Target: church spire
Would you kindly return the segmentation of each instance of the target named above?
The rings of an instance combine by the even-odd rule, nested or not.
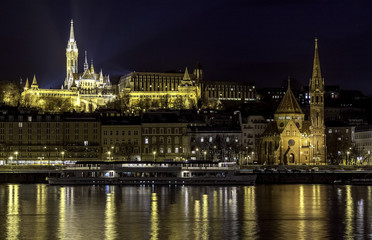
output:
[[[319,59],[318,46],[318,40],[319,39],[315,38],[315,44],[314,59],[312,76],[311,81],[310,88],[323,88],[323,81],[321,75],[320,63]]]
[[[78,72],[78,50],[76,41],[74,36],[73,21],[74,20],[71,20],[70,35],[67,45],[66,52],[66,80],[71,75]]]
[[[70,42],[74,42],[75,41],[74,34],[73,21],[71,18],[70,36]]]
[[[85,51],[85,56],[84,69],[84,73],[89,67],[87,59],[87,51]]]

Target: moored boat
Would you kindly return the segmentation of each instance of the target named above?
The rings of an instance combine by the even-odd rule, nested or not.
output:
[[[257,175],[253,174],[241,173],[239,168],[235,163],[211,162],[79,162],[68,166],[64,169],[60,171],[60,177],[53,177],[48,179],[49,184],[54,185],[100,185],[104,184],[129,185],[144,185],[148,184],[161,185],[244,185],[251,185],[255,183]]]

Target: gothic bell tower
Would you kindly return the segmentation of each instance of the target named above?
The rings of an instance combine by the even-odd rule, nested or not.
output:
[[[326,158],[326,145],[325,136],[324,113],[324,80],[321,76],[321,72],[320,65],[318,49],[318,40],[319,39],[315,38],[315,48],[313,70],[309,88],[310,94],[310,120],[311,124],[310,129],[311,138],[310,161],[314,164],[323,164],[327,163]]]
[[[68,42],[66,50],[66,74],[65,87],[70,88],[71,86],[72,80],[73,78],[72,73],[77,73],[78,71],[78,50],[76,41],[74,37],[73,19],[72,21],[71,19],[70,37],[68,41]]]

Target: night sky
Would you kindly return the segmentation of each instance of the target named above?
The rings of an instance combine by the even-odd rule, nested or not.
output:
[[[79,50],[79,71],[83,70],[84,50],[88,51],[89,62],[92,57],[96,71],[102,68],[104,73],[113,76],[120,76],[132,71],[146,71],[163,72],[173,70],[193,69],[198,61],[202,64],[207,81],[245,81],[255,83],[257,87],[279,87],[284,80],[290,76],[296,79],[302,84],[307,85],[311,75],[315,36],[319,37],[319,50],[322,73],[327,85],[339,84],[343,89],[360,89],[366,94],[372,94],[371,82],[372,72],[372,1],[318,1],[314,0],[286,1],[209,0],[103,1],[1,1],[0,6],[1,80],[19,81],[20,76],[23,80],[36,74],[40,88],[59,88],[65,78],[65,50],[69,36],[70,19],[74,19],[75,35]]]

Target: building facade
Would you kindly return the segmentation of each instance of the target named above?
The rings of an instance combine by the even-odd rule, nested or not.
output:
[[[241,157],[241,129],[237,126],[190,126],[188,129],[188,133],[190,144],[191,155],[190,160],[220,161],[239,162]]]
[[[190,150],[189,141],[187,133],[187,127],[190,123],[184,119],[184,116],[182,116],[177,113],[148,113],[142,116],[142,161],[156,161],[171,160],[180,161],[188,159]]]
[[[242,119],[241,123],[242,139],[242,143],[244,147],[243,149],[244,155],[244,159],[247,164],[251,164],[258,161],[258,155],[259,147],[262,135],[266,129],[266,128],[269,123],[263,116],[259,115],[252,115]]]
[[[130,118],[116,117],[104,117],[102,119],[101,132],[102,160],[119,161],[141,161],[141,123],[139,117]]]
[[[100,132],[101,124],[99,118],[93,115],[79,114],[40,114],[30,111],[24,111],[2,110],[0,114],[0,161],[5,162],[23,163],[27,161],[38,162],[39,164],[60,161],[101,160]]]
[[[359,158],[357,158],[358,162],[356,163],[364,164],[368,164],[368,165],[372,164],[372,155],[371,157],[372,149],[372,125],[360,125],[355,128],[355,145],[357,152],[357,154]]]

